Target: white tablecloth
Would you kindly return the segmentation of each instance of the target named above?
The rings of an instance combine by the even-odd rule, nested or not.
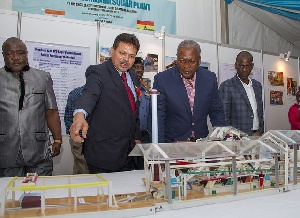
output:
[[[160,211],[153,215],[144,216],[140,216],[140,218],[166,218],[170,217],[175,218],[197,218],[201,217],[208,218],[241,218],[239,217],[246,218],[300,218],[300,189],[273,195],[251,198],[243,200],[208,205],[168,211]],[[102,174],[107,180],[112,181],[114,194],[123,194],[131,192],[138,192],[145,191],[145,186],[141,179],[144,175],[144,171],[132,171],[130,172],[122,172],[118,173]],[[59,190],[52,190],[46,193],[46,197],[62,197],[67,195],[67,190],[57,189]],[[82,193],[78,190],[78,195],[95,195],[95,188],[83,188]],[[12,178],[0,178],[0,190],[2,191],[11,179]]]

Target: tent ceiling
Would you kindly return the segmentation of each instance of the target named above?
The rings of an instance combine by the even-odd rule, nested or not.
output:
[[[275,14],[269,12],[256,7],[251,6],[247,4],[237,1],[235,1],[235,3],[248,13],[276,32],[284,38],[292,43],[297,47],[300,49],[300,21],[293,20],[279,15]]]

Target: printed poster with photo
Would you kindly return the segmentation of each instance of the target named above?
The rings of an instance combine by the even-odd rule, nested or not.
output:
[[[110,55],[110,47],[100,47],[100,51],[99,55],[100,63],[101,64],[107,60],[109,59]]]
[[[294,81],[293,79],[292,84],[292,95],[295,96],[298,90],[297,89],[297,81]]]
[[[142,57],[144,62],[144,68],[145,72],[154,72],[158,73],[158,55],[156,54],[146,53],[148,54],[144,57]]]
[[[272,90],[271,92],[270,90],[270,105],[283,105],[283,91],[276,91]]]
[[[169,69],[176,65],[176,62],[177,58],[176,57],[166,56],[165,57],[165,69]]]
[[[284,72],[280,72],[270,71],[268,73],[268,80],[270,85],[273,86],[284,86],[283,73]]]

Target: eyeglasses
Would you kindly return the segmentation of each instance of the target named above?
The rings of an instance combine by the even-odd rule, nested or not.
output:
[[[194,60],[180,59],[179,62],[181,64],[186,64],[189,63],[187,64],[192,65],[196,64],[196,62],[198,61]]]

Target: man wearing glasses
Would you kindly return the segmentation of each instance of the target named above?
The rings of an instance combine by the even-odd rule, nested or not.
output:
[[[258,136],[264,133],[264,128],[263,110],[262,93],[262,88],[261,84],[257,80],[248,78],[254,65],[253,62],[253,56],[247,51],[242,51],[236,56],[235,68],[237,73],[234,77],[223,82],[220,86],[219,91],[221,98],[223,102],[225,114],[226,124],[234,127],[246,133],[250,136]]]

